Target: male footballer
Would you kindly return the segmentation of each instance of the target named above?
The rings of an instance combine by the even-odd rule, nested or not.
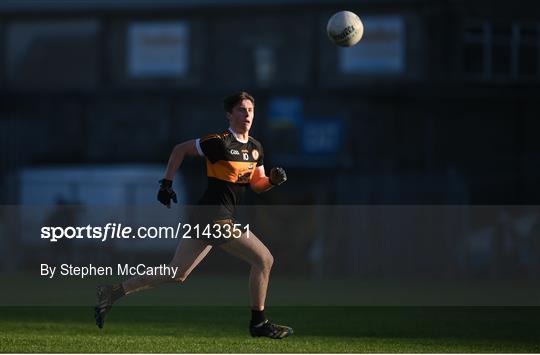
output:
[[[202,229],[205,225],[219,226],[226,230],[238,231],[235,225],[235,208],[241,202],[245,189],[249,185],[254,192],[261,193],[281,184],[287,180],[284,169],[277,167],[271,168],[270,177],[266,176],[263,164],[263,150],[261,144],[248,134],[254,119],[254,98],[246,92],[239,92],[224,98],[224,109],[229,122],[229,128],[225,132],[187,141],[175,146],[170,156],[164,177],[161,181],[157,199],[170,209],[171,201],[177,202],[176,195],[172,188],[172,181],[185,156],[204,156],[206,160],[208,182],[208,186],[198,204],[211,207],[192,217],[189,223],[198,223]],[[165,275],[150,275],[133,277],[119,284],[98,286],[97,291],[98,303],[95,309],[96,324],[101,329],[104,325],[105,317],[115,302],[123,296],[168,282],[183,282],[214,246],[218,246],[228,253],[248,262],[251,266],[249,282],[252,315],[249,327],[250,333],[253,337],[267,337],[275,339],[281,339],[293,334],[293,328],[272,323],[264,315],[265,301],[273,257],[265,246],[249,229],[238,232],[238,237],[230,238],[202,238],[182,239],[169,266],[178,267],[178,276],[174,279]]]

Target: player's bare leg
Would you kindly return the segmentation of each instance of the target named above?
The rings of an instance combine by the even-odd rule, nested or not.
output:
[[[245,232],[240,238],[231,240],[220,247],[228,253],[248,262],[251,266],[249,281],[250,294],[252,311],[252,319],[250,325],[250,332],[252,336],[264,336],[276,339],[281,339],[293,334],[292,328],[274,324],[268,321],[264,315],[265,302],[271,269],[273,264],[273,256],[265,245],[251,232]]]
[[[249,237],[245,232],[240,238],[231,240],[220,247],[228,253],[248,262],[251,266],[249,278],[249,282],[251,305],[252,309],[262,311],[264,308],[267,290],[271,268],[273,264],[273,257],[268,249],[254,234],[250,232]]]
[[[122,285],[126,295],[155,287],[160,284],[171,282],[182,282],[188,277],[191,272],[206,256],[213,246],[204,243],[196,239],[183,239],[182,241],[177,247],[174,257],[168,265],[172,267],[178,267],[178,273],[175,279],[165,275],[153,275],[137,276],[123,282]]]
[[[212,246],[195,239],[184,239],[179,244],[176,250],[174,257],[168,265],[172,267],[178,267],[177,275],[175,279],[165,275],[153,275],[139,276],[129,279],[118,285],[106,285],[98,286],[97,291],[98,303],[95,309],[95,314],[96,324],[99,328],[103,328],[105,316],[110,310],[114,302],[125,295],[143,290],[150,289],[164,283],[173,282],[184,282],[191,272],[205,257],[211,249]]]

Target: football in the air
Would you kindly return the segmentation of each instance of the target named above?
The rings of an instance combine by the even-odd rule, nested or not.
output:
[[[337,45],[343,47],[349,47],[353,46],[359,42],[363,36],[364,28],[363,24],[359,17],[355,13],[348,11],[341,11],[334,14],[329,20],[327,26],[327,33],[329,38]]]

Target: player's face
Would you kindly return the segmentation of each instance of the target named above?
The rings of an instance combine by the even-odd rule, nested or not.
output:
[[[250,130],[253,121],[254,115],[254,107],[253,103],[248,99],[243,100],[235,106],[233,108],[231,113],[227,113],[227,116],[230,121],[231,128],[237,132],[246,132]]]

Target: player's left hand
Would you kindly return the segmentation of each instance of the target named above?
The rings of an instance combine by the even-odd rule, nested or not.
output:
[[[287,179],[287,177],[284,169],[280,167],[275,167],[271,169],[270,174],[269,180],[272,185],[278,186],[285,182]]]

